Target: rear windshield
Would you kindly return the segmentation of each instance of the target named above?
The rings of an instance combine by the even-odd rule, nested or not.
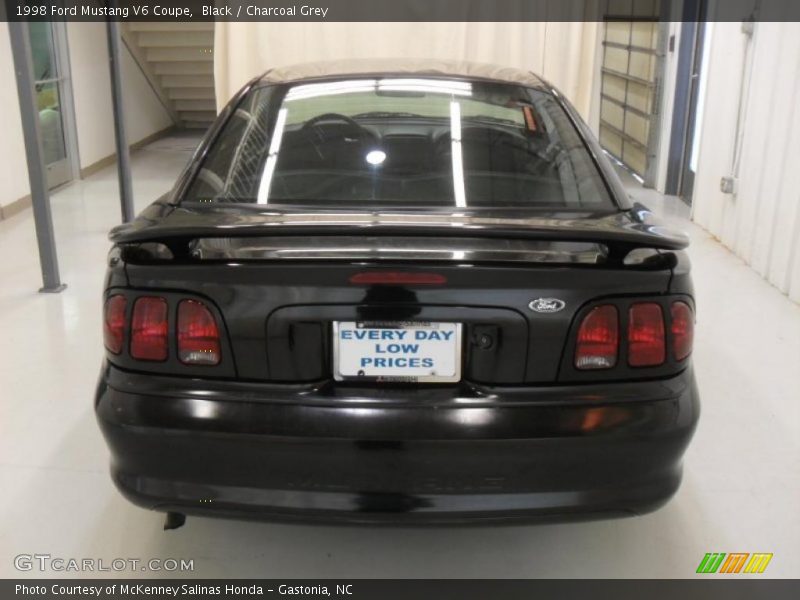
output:
[[[443,207],[602,210],[615,208],[581,137],[558,102],[547,92],[506,84],[445,79],[385,77],[258,87],[245,96],[208,152],[184,199],[191,202],[254,203],[279,207],[355,208],[439,208]]]

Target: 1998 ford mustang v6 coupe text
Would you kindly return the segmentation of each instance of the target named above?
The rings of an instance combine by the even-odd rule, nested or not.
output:
[[[634,514],[656,509],[677,490],[682,460],[698,419],[699,405],[691,358],[695,306],[683,235],[660,227],[644,207],[631,204],[615,172],[573,107],[549,84],[524,71],[467,63],[366,61],[314,64],[273,70],[250,82],[224,109],[173,189],[132,222],[112,230],[104,310],[105,359],[96,395],[96,415],[111,450],[113,480],[135,504],[180,516],[194,513],[276,519],[412,522],[484,521]]]

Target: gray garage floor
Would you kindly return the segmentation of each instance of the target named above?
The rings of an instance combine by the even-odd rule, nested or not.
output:
[[[108,453],[94,422],[91,399],[101,359],[100,311],[107,229],[118,222],[117,186],[113,168],[57,192],[53,203],[63,277],[70,287],[61,295],[42,295],[31,211],[0,223],[0,470],[0,577],[16,577],[13,556],[38,553],[59,557],[103,559],[108,564],[113,558],[194,558],[195,576],[354,577],[691,577],[705,552],[771,552],[775,555],[764,576],[799,576],[800,554],[800,306],[792,303],[711,237],[686,219],[686,210],[679,202],[632,186],[632,193],[691,233],[699,316],[695,357],[703,403],[702,421],[687,457],[684,484],[675,498],[663,509],[648,516],[626,520],[540,526],[416,529],[358,528],[278,525],[193,518],[180,531],[162,532],[162,517],[127,504],[114,489],[107,474]],[[170,186],[196,141],[188,136],[159,141],[134,156],[135,191],[139,210]],[[127,571],[126,576],[154,575]]]

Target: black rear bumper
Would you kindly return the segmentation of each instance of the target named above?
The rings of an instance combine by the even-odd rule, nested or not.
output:
[[[655,381],[566,386],[512,387],[507,388],[458,386],[380,390],[365,387],[268,385],[225,382],[134,374],[106,365],[101,375],[96,398],[97,418],[111,450],[113,477],[119,488],[134,504],[163,511],[272,519],[407,523],[554,519],[637,514],[657,509],[675,492],[680,484],[682,455],[693,434],[699,414],[698,394],[691,366],[675,377]]]

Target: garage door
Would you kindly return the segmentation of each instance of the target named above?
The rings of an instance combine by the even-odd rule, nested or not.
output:
[[[658,130],[658,92],[662,66],[662,29],[658,20],[658,2],[645,2],[644,13],[642,4],[629,1],[610,2],[604,25],[600,123],[600,141],[604,148],[648,184],[654,184],[654,161]],[[637,12],[633,13],[634,5]]]

